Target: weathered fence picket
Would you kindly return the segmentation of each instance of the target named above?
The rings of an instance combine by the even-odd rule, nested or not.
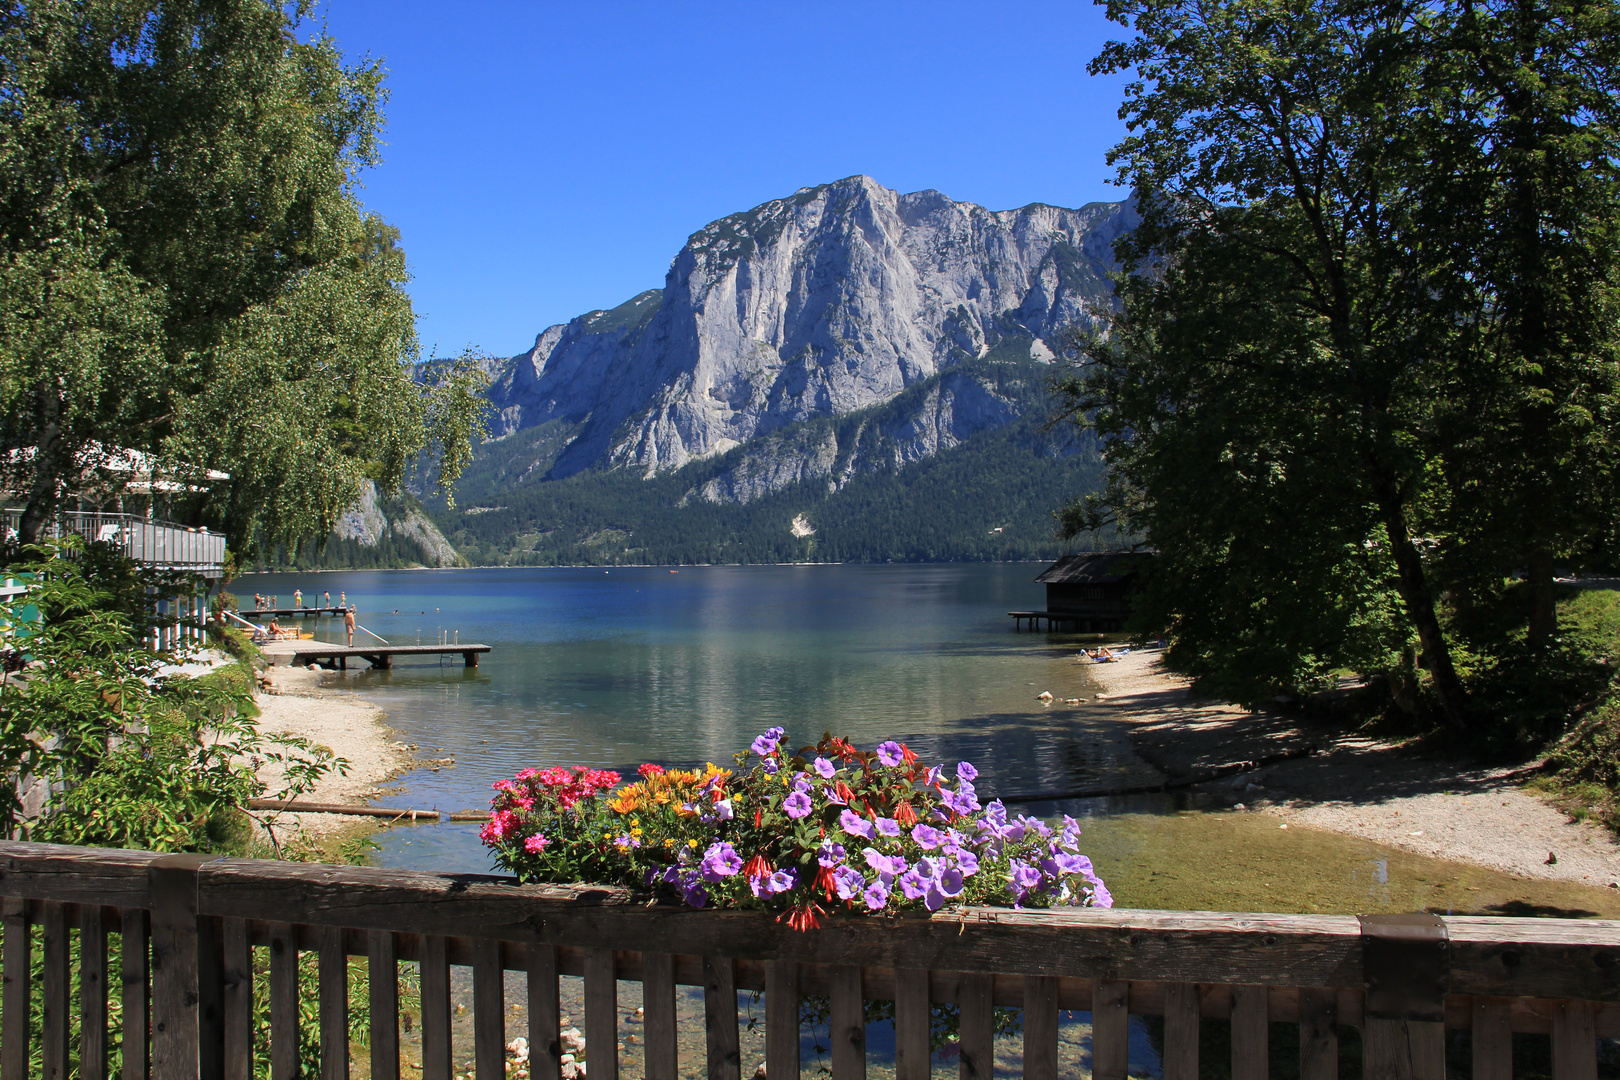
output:
[[[829,918],[822,929],[800,934],[766,913],[650,907],[612,890],[521,886],[510,879],[0,842],[0,915],[3,919],[0,1079],[108,1075],[109,935],[117,933],[122,1029],[115,1032],[125,1080],[244,1080],[264,1053],[274,1080],[293,1080],[317,1054],[322,1078],[348,1077],[350,967],[367,972],[372,1078],[401,1078],[400,968],[415,964],[420,994],[420,1063],[422,1080],[450,1080],[466,1054],[453,1055],[451,965],[472,968],[471,1069],[482,1080],[509,1076],[506,971],[526,974],[530,1077],[560,1080],[565,1070],[559,977],[582,976],[589,1080],[618,1080],[620,980],[642,984],[642,1046],[623,1049],[649,1080],[672,1080],[698,1069],[712,1080],[740,1080],[738,990],[765,992],[766,1058],[771,1080],[798,1077],[801,996],[827,996],[834,1080],[865,1080],[867,1055],[864,1001],[894,1002],[897,1080],[930,1077],[930,1005],[959,1005],[961,1080],[991,1080],[996,1007],[1023,1010],[1023,1075],[1042,1080],[1059,1076],[1063,1012],[1090,1012],[1090,1068],[1098,1080],[1128,1075],[1131,1015],[1161,1016],[1165,1080],[1197,1077],[1203,1021],[1229,1021],[1233,1078],[1262,1080],[1270,1071],[1270,1024],[1299,1025],[1299,1076],[1315,1080],[1338,1077],[1340,1032],[1359,1028],[1366,1076],[1444,1077],[1447,1029],[1471,1031],[1474,1080],[1511,1078],[1514,1032],[1548,1036],[1556,1080],[1595,1079],[1599,1039],[1620,1037],[1620,922],[1426,916],[1350,918],[1201,912],[968,910],[914,918]],[[703,987],[706,1061],[678,1062],[677,993],[680,986]],[[300,954],[311,954],[317,1017],[312,1044],[300,1045]],[[269,1046],[254,1047],[254,967],[268,974]],[[41,1012],[34,1016],[34,962],[39,962]]]

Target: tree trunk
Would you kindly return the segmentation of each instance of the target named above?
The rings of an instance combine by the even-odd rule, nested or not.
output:
[[[1443,714],[1452,729],[1461,732],[1467,731],[1467,695],[1455,670],[1445,636],[1436,613],[1434,600],[1427,583],[1420,554],[1412,542],[1403,511],[1391,490],[1379,492],[1379,501],[1398,573],[1399,590],[1408,615],[1416,630]]]
[[[38,544],[56,508],[61,475],[62,442],[60,424],[61,400],[54,387],[46,385],[40,388],[40,405],[41,419],[33,459],[34,477],[18,528],[18,542],[23,545]]]
[[[1527,581],[1529,589],[1528,644],[1532,650],[1546,647],[1556,634],[1556,596],[1554,560],[1551,551],[1543,545],[1537,545],[1531,549],[1528,562]]]

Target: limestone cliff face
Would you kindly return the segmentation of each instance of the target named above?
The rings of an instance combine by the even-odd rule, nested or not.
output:
[[[412,500],[382,500],[374,481],[364,480],[356,504],[340,516],[331,533],[339,540],[353,540],[363,547],[375,548],[389,535],[407,540],[421,549],[425,563],[430,566],[451,567],[463,565],[462,559],[450,543]]]
[[[490,388],[495,438],[553,420],[567,421],[575,431],[546,474],[556,479],[600,464],[636,468],[649,475],[729,450],[805,420],[843,415],[879,404],[1016,338],[1038,359],[1051,356],[1048,338],[1067,325],[1091,326],[1111,305],[1112,241],[1137,221],[1129,203],[1095,204],[1076,210],[1038,204],[1002,212],[953,201],[933,190],[901,195],[862,175],[794,194],[712,223],[692,236],[673,262],[663,289],[644,292],[616,309],[593,312],[540,333],[534,348],[507,361]],[[883,446],[900,458],[919,458],[1014,416],[985,385],[966,378],[938,381],[935,392]],[[822,441],[754,456],[693,494],[698,498],[741,502],[791,482],[863,466]]]

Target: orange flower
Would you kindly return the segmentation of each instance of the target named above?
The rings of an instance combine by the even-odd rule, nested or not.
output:
[[[909,802],[901,802],[897,807],[894,813],[895,820],[902,825],[908,827],[916,824],[918,820],[916,813]]]
[[[745,878],[769,877],[774,871],[768,861],[761,854],[755,854],[743,868],[743,874]]]

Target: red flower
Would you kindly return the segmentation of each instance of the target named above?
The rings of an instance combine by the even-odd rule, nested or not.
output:
[[[832,868],[825,866],[821,866],[812,884],[811,891],[821,890],[830,902],[836,899],[836,894]]]
[[[918,820],[916,813],[909,802],[901,802],[897,807],[894,813],[895,820],[902,825],[909,827],[916,824]]]
[[[855,796],[853,789],[848,786],[843,780],[837,780],[833,786],[836,794],[845,804],[851,803]]]
[[[907,764],[915,764],[918,760],[916,753],[911,751],[904,743],[900,743],[900,747],[903,759]]]
[[[745,878],[769,877],[774,871],[768,861],[761,854],[756,854],[746,863],[743,869],[743,874]]]
[[[653,776],[663,774],[665,771],[663,767],[653,763],[645,763],[638,768],[638,774],[645,779],[649,779]]]
[[[790,928],[802,932],[821,927],[815,915],[826,913],[812,902],[807,901],[778,916],[776,921],[780,922],[785,917]]]
[[[762,825],[762,808],[757,808],[754,819],[754,826],[759,829]]]

